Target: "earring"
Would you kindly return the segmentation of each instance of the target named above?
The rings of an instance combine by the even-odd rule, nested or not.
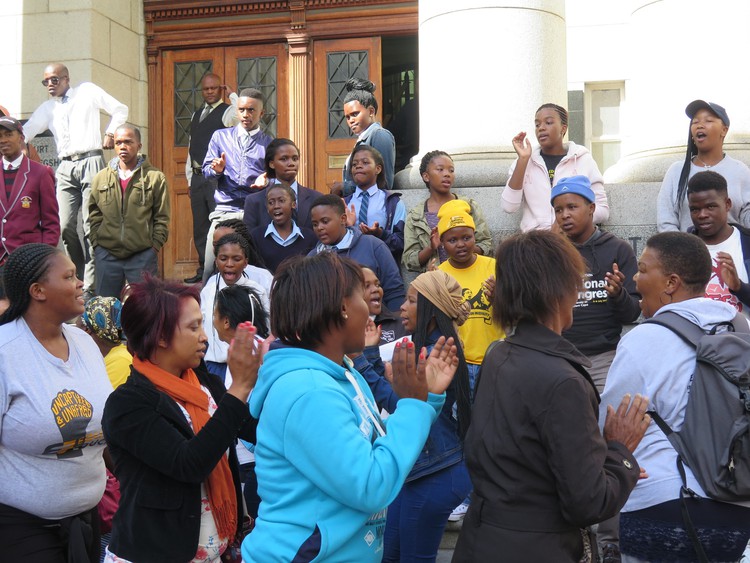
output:
[[[342,312],[342,316],[344,320],[348,320],[348,314],[344,312],[343,314]]]

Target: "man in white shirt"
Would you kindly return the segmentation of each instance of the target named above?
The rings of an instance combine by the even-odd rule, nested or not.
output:
[[[228,86],[222,85],[219,75],[210,73],[205,75],[201,81],[201,92],[204,103],[191,117],[190,136],[185,171],[189,187],[189,194],[193,219],[193,237],[198,256],[199,266],[195,276],[184,279],[184,283],[196,283],[201,281],[204,269],[206,241],[211,222],[209,215],[215,210],[216,204],[214,197],[217,183],[217,176],[204,177],[202,167],[211,137],[216,130],[236,125],[239,120],[237,109],[238,95],[230,90],[228,95],[231,105],[223,102],[223,93],[228,91]]]
[[[69,70],[58,62],[45,67],[42,83],[52,97],[37,108],[24,126],[27,142],[48,129],[52,132],[61,161],[56,173],[58,200],[63,243],[68,254],[76,266],[77,276],[84,281],[84,290],[90,297],[94,284],[94,263],[88,248],[88,201],[93,177],[104,167],[103,148],[114,149],[114,134],[117,128],[127,121],[128,108],[99,87],[87,81],[74,88],[70,86]],[[100,110],[112,116],[102,140],[100,132]],[[77,224],[79,211],[83,213],[84,241],[79,240]]]
[[[748,284],[748,266],[750,262],[750,232],[742,227],[728,222],[728,217],[733,203],[728,196],[727,180],[721,175],[712,171],[698,172],[689,180],[687,189],[688,203],[694,233],[705,242],[712,259],[712,276],[706,288],[706,297],[728,303],[747,316],[750,311],[750,284]]]

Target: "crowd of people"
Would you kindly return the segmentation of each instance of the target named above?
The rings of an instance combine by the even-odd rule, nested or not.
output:
[[[690,122],[686,159],[667,171],[655,211],[659,229],[638,258],[629,244],[603,229],[610,212],[602,175],[588,149],[566,140],[568,112],[556,104],[543,104],[535,113],[535,149],[525,131],[511,139],[517,155],[499,198],[506,213],[521,211],[520,232],[495,245],[478,203],[452,192],[457,168],[448,152],[427,151],[418,165],[428,196],[408,212],[394,188],[395,139],[378,121],[374,83],[354,78],[347,83],[342,112],[357,141],[331,194],[297,183],[302,155],[292,139],[270,137],[263,129],[264,99],[257,88],[232,92],[215,73],[201,77],[202,104],[191,117],[187,173],[199,270],[181,283],[158,278],[158,253],[169,237],[170,213],[168,179],[143,156],[140,130],[127,122],[128,108],[90,82],[71,88],[68,68],[56,63],[45,68],[42,82],[51,97],[23,124],[8,115],[0,117],[3,308],[0,318],[0,481],[0,528],[4,558],[35,563],[354,561],[435,561],[447,521],[464,520],[453,561],[738,561],[750,539],[750,498],[716,501],[687,465],[680,475],[677,450],[649,413],[656,413],[675,431],[683,425],[696,358],[696,349],[657,321],[661,315],[682,317],[703,332],[750,331],[750,168],[723,152],[730,117],[719,104],[697,100],[685,108]],[[62,163],[56,172],[31,159],[29,140],[50,128]],[[100,139],[99,111],[112,117]],[[402,268],[419,274],[405,285]],[[116,156],[105,164],[103,149],[114,149]],[[622,335],[641,316],[650,320]]]

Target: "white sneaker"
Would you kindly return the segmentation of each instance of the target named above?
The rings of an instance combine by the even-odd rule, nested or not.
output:
[[[463,502],[454,509],[448,518],[448,521],[453,522],[457,522],[463,520],[468,510],[469,504]]]

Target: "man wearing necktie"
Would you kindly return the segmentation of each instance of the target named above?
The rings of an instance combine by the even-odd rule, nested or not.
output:
[[[27,142],[48,129],[53,133],[60,163],[56,172],[59,209],[63,243],[68,254],[76,267],[78,278],[83,280],[85,297],[93,295],[94,279],[94,263],[89,251],[88,238],[88,201],[93,177],[105,166],[102,149],[114,149],[114,131],[127,120],[128,108],[94,83],[84,82],[74,88],[70,86],[69,72],[66,66],[59,63],[48,65],[44,70],[42,83],[51,97],[37,108],[24,126]],[[107,112],[111,117],[103,139],[100,132],[100,111]],[[77,230],[79,211],[83,218],[84,240],[80,240]]]
[[[216,205],[214,197],[217,184],[217,176],[205,177],[202,170],[202,165],[213,133],[220,129],[235,126],[238,122],[237,107],[238,95],[230,90],[228,95],[231,105],[224,102],[223,97],[229,87],[222,85],[219,75],[210,73],[205,75],[201,81],[201,92],[204,103],[192,116],[190,128],[190,138],[185,170],[189,186],[189,193],[193,222],[193,236],[199,263],[196,275],[185,279],[184,283],[196,283],[201,281],[204,269],[206,240],[211,223],[209,216],[215,209]]]
[[[219,222],[229,219],[243,219],[245,197],[252,192],[250,187],[258,176],[264,171],[265,150],[272,140],[260,127],[264,104],[262,93],[255,88],[246,88],[240,92],[237,107],[239,122],[238,126],[228,129],[219,129],[213,133],[202,166],[204,177],[217,179],[215,195],[216,208],[210,215],[211,225],[209,229],[205,251],[205,267],[203,275],[204,282],[209,278],[213,268],[214,254],[212,242],[214,229]]]

